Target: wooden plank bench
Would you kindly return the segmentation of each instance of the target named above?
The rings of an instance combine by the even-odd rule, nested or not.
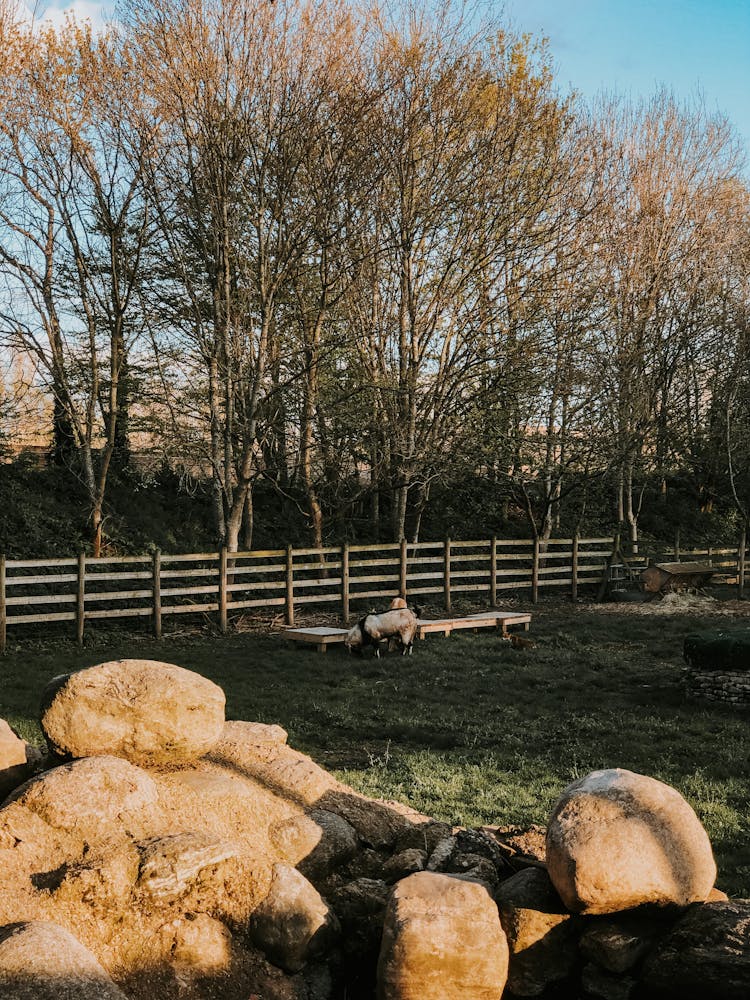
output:
[[[501,628],[504,635],[509,626],[522,625],[528,632],[532,615],[525,613],[493,612],[485,612],[458,618],[448,618],[431,620],[425,619],[419,619],[417,637],[423,640],[429,633],[441,633],[447,637],[455,630],[487,628]]]
[[[350,630],[324,626],[297,628],[293,627],[287,628],[283,634],[284,638],[294,642],[298,642],[314,644],[318,652],[325,653],[330,644],[343,643]]]
[[[500,612],[485,612],[459,618],[430,619],[419,619],[417,637],[423,640],[429,633],[441,633],[447,637],[454,631],[465,629],[498,628],[505,634],[509,626],[521,625],[528,631],[531,618],[531,614]],[[318,652],[325,653],[330,644],[343,643],[350,630],[326,626],[300,628],[290,627],[283,632],[284,638],[293,642],[313,644]]]

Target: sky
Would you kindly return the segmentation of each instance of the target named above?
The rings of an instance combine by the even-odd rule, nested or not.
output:
[[[506,0],[505,11],[515,31],[547,36],[559,87],[565,92],[572,87],[588,100],[602,91],[638,98],[651,96],[663,84],[681,101],[701,96],[710,112],[718,111],[727,116],[737,130],[750,160],[750,0]]]
[[[708,110],[724,113],[736,127],[750,161],[750,0],[497,0],[496,10],[516,31],[547,36],[559,87],[565,93],[572,87],[588,100],[602,91],[638,98],[650,96],[663,84],[679,99],[702,97]],[[99,22],[114,4],[95,0],[38,0],[37,10],[59,21],[65,8],[74,8],[77,16]],[[34,7],[34,0],[22,0],[28,8]],[[483,0],[493,9],[495,0]]]

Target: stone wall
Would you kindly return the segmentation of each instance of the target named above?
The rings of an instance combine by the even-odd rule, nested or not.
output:
[[[687,695],[692,698],[726,702],[741,707],[750,706],[750,629],[733,627],[707,630],[687,635],[684,640],[683,657],[687,665],[684,674],[684,682]]]
[[[692,698],[726,702],[737,706],[750,708],[750,673],[746,672],[714,671],[703,671],[688,666],[685,670],[685,686],[688,696]]]

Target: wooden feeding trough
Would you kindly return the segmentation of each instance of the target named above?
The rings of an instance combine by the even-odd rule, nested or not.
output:
[[[643,591],[652,595],[700,589],[706,585],[714,574],[713,567],[698,563],[690,562],[653,563],[640,573],[640,581]]]

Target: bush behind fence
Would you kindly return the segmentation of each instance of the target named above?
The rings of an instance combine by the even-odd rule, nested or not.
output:
[[[70,623],[81,643],[86,625],[100,619],[150,618],[154,634],[160,637],[163,618],[180,614],[215,613],[222,631],[233,614],[250,609],[263,610],[277,609],[289,626],[294,624],[296,612],[306,606],[337,606],[342,621],[348,621],[352,604],[403,595],[415,602],[433,599],[450,611],[453,599],[462,595],[481,598],[495,606],[504,591],[523,591],[534,603],[542,590],[565,588],[575,600],[579,586],[600,585],[618,549],[617,537],[553,539],[543,544],[530,540],[445,541],[309,548],[203,553],[90,558],[81,553],[77,558],[9,560],[0,555],[0,649],[5,650],[8,628],[49,623]],[[679,555],[707,559],[725,579],[744,576],[744,547],[682,551]]]

